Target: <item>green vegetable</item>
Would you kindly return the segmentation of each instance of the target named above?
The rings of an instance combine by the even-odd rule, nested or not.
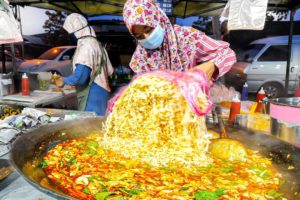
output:
[[[119,190],[124,193],[125,193],[130,196],[137,195],[138,195],[138,193],[143,191],[144,190],[139,190],[135,189],[133,190],[122,188],[119,189]]]
[[[272,189],[273,190],[269,190],[267,193],[268,195],[274,197],[274,198],[278,198],[282,196],[283,194],[282,193],[278,193],[276,190]]]
[[[116,193],[112,192],[102,192],[100,193],[96,193],[94,196],[95,199],[98,200],[105,200],[110,196]]]
[[[181,187],[180,189],[181,191],[188,190],[190,188],[188,187]]]
[[[173,172],[174,170],[174,169],[166,167],[162,167],[161,169],[164,169],[162,170]]]
[[[91,147],[98,148],[99,146],[99,144],[95,141],[89,141],[87,145],[88,147],[93,148]]]
[[[210,164],[212,165],[207,166],[209,167],[203,167],[197,169],[200,171],[204,171],[209,170],[214,168],[214,165]]]
[[[225,172],[232,172],[235,170],[230,166],[226,166],[228,167],[221,168],[220,171]]]
[[[111,200],[124,200],[124,198],[122,197],[114,197],[116,198],[111,198]]]
[[[87,177],[88,181],[90,181],[90,182],[94,180],[94,177]]]
[[[44,159],[41,163],[41,167],[44,168],[48,167],[48,165],[46,161]]]
[[[86,188],[85,188],[81,191],[86,194],[90,194],[90,191]]]
[[[254,171],[256,174],[258,176],[264,179],[271,177],[271,176],[268,170],[264,168],[251,166],[250,169]]]
[[[207,191],[201,190],[203,191],[197,191],[195,195],[195,200],[214,200],[220,197],[225,194],[224,191],[224,190],[218,188],[216,192]]]

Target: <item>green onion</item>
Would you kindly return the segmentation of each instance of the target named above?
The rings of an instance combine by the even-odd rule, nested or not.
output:
[[[197,191],[195,195],[195,200],[214,200],[220,197],[225,194],[224,191],[224,190],[218,188],[216,192],[207,191],[203,190],[201,191]]]

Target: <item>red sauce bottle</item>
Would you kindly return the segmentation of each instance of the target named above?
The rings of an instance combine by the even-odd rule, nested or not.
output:
[[[239,114],[240,114],[241,104],[241,102],[237,94],[233,99],[233,101],[231,103],[230,113],[228,121],[229,124],[234,124],[234,123],[236,119],[236,115]]]
[[[257,104],[257,106],[255,112],[261,113],[262,111],[263,106],[262,101],[262,99],[266,97],[265,91],[264,90],[262,86],[260,90],[258,93],[256,98]]]
[[[29,96],[30,94],[30,87],[29,78],[28,78],[26,73],[24,73],[22,77],[22,95],[25,96]]]

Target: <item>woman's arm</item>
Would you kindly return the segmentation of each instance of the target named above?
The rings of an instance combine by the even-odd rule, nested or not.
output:
[[[218,41],[211,38],[207,36],[203,33],[197,30],[198,42],[196,42],[196,59],[197,63],[203,63],[194,67],[199,68],[207,73],[207,75],[213,79],[216,79],[222,76],[228,71],[230,70],[233,65],[236,61],[236,57],[234,51],[229,48],[229,44],[223,41]]]
[[[63,87],[65,84],[73,86],[79,85],[83,85],[87,83],[90,77],[91,69],[88,67],[84,65],[80,64],[76,64],[76,66],[75,70],[73,74],[69,76],[56,81],[56,85],[59,87]]]

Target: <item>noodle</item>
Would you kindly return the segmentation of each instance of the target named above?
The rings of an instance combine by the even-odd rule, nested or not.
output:
[[[166,166],[177,165],[185,167],[191,167],[192,165],[203,166],[207,166],[211,161],[206,154],[208,149],[209,139],[206,133],[205,118],[197,116],[190,108],[181,94],[174,84],[159,77],[149,75],[145,75],[135,80],[126,90],[114,106],[113,112],[108,117],[106,125],[106,133],[102,143],[107,149],[120,153],[122,156],[133,159],[138,159],[151,165],[156,166]],[[205,94],[201,93],[198,99],[199,104],[205,106],[207,103]]]

